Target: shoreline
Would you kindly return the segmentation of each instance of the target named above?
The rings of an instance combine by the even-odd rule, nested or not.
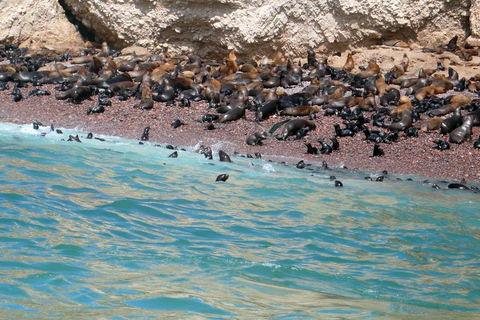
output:
[[[19,88],[25,98],[19,102],[14,102],[11,93],[13,85],[10,81],[10,90],[0,91],[0,122],[19,124],[31,123],[38,121],[45,125],[51,125],[79,129],[84,131],[139,140],[145,127],[150,126],[150,142],[183,146],[192,146],[199,145],[210,146],[221,143],[222,149],[229,154],[237,153],[253,155],[258,152],[266,159],[282,158],[303,160],[307,163],[320,164],[325,160],[330,167],[344,167],[350,170],[381,172],[385,170],[389,173],[403,175],[414,175],[434,179],[462,180],[480,182],[480,168],[478,164],[480,149],[473,148],[473,142],[480,136],[480,127],[473,127],[472,141],[459,144],[451,144],[451,149],[442,151],[434,149],[434,140],[440,138],[438,130],[430,133],[419,130],[419,136],[414,138],[407,137],[401,131],[398,141],[390,144],[382,143],[381,147],[384,151],[384,156],[372,157],[374,144],[365,140],[362,131],[353,137],[338,138],[340,149],[329,154],[307,155],[306,141],[319,148],[318,138],[329,142],[334,133],[333,125],[337,123],[343,126],[341,118],[336,116],[324,116],[322,109],[315,119],[316,129],[311,131],[303,138],[294,141],[292,136],[283,142],[271,137],[264,140],[262,145],[251,146],[246,144],[246,137],[262,129],[255,121],[255,111],[246,110],[246,119],[225,123],[213,123],[215,130],[206,130],[207,122],[199,122],[203,114],[216,113],[205,101],[191,102],[191,106],[182,108],[176,103],[170,107],[163,103],[155,102],[153,109],[148,111],[134,108],[138,101],[131,98],[123,102],[115,97],[111,99],[112,105],[106,106],[104,113],[87,115],[87,110],[98,105],[96,96],[77,104],[55,99],[55,85],[45,84],[41,88],[52,93],[48,96],[33,96],[26,99],[28,92],[35,87]],[[411,61],[410,75],[416,74],[420,66],[435,66],[439,58],[430,53],[423,53],[418,50],[394,48],[374,48],[354,52],[356,64],[363,65],[373,57],[379,62],[382,72],[388,70],[405,52],[409,54]],[[451,64],[461,76],[468,77],[480,72],[478,66],[466,63],[462,66]],[[296,118],[274,115],[260,123],[267,128],[283,120]],[[341,67],[346,58],[343,54],[341,57],[329,57],[329,65]],[[185,124],[174,129],[171,124],[178,119]],[[444,95],[459,94],[450,90]],[[475,57],[474,63],[480,62],[480,57]],[[284,89],[288,92],[300,87]],[[367,119],[373,113],[365,112]]]
[[[96,100],[86,101],[79,105],[57,100],[53,96],[31,97],[16,103],[6,90],[0,94],[0,122],[23,124],[39,121],[44,125],[52,125],[100,134],[139,140],[146,126],[151,126],[149,142],[153,143],[170,144],[179,147],[192,147],[196,145],[213,146],[221,143],[221,149],[231,155],[235,153],[253,155],[258,152],[266,159],[275,161],[282,160],[294,165],[301,160],[314,165],[319,165],[325,160],[330,167],[359,171],[381,172],[385,170],[390,174],[422,176],[429,179],[458,181],[462,180],[480,182],[480,169],[474,165],[480,154],[480,149],[474,149],[472,143],[462,143],[444,151],[435,150],[433,141],[438,137],[438,133],[419,132],[419,138],[409,138],[401,136],[396,143],[380,145],[386,154],[381,157],[372,157],[373,143],[365,141],[361,133],[351,137],[339,138],[340,150],[324,155],[306,154],[305,142],[316,144],[318,139],[328,139],[333,133],[333,123],[341,123],[341,118],[320,116],[316,120],[318,128],[301,139],[280,141],[272,137],[263,141],[263,145],[250,146],[246,144],[246,137],[260,128],[252,120],[255,114],[247,109],[247,120],[243,119],[230,123],[215,123],[216,130],[205,130],[206,123],[199,122],[202,115],[210,111],[206,102],[192,102],[190,109],[159,104],[152,110],[148,111],[133,108],[135,100],[121,101],[112,98],[112,106],[107,107],[105,113],[86,115],[87,109],[96,105]],[[289,117],[279,116],[263,121],[262,125],[268,127]],[[179,119],[186,124],[175,129],[170,124]],[[480,128],[474,126],[473,137],[480,135]],[[54,92],[53,85],[45,85],[41,87]],[[22,93],[26,94],[32,88],[22,88]]]

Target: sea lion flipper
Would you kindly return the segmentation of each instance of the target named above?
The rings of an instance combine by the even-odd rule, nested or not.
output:
[[[269,135],[273,135],[276,130],[281,126],[291,120],[289,119],[285,120],[284,120],[273,125],[268,131]]]

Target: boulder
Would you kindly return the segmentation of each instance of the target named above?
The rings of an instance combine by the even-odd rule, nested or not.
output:
[[[2,21],[0,28],[0,42],[18,42],[23,46],[39,49],[43,47],[59,51],[83,45],[83,40],[73,24],[69,22],[61,5],[55,0],[0,0],[0,21]]]

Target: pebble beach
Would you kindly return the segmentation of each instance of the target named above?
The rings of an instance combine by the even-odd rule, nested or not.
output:
[[[331,167],[343,167],[351,170],[384,171],[397,174],[412,174],[434,179],[444,179],[458,181],[480,181],[480,170],[479,163],[480,149],[475,149],[472,143],[480,137],[480,128],[474,127],[472,133],[472,141],[459,144],[451,144],[451,149],[441,151],[435,148],[434,140],[446,138],[440,136],[438,130],[433,132],[418,131],[418,137],[408,137],[401,131],[397,142],[381,145],[385,155],[373,157],[373,143],[365,140],[365,136],[361,132],[352,137],[338,138],[340,149],[329,154],[307,154],[306,142],[319,147],[318,139],[328,141],[335,133],[333,125],[337,123],[343,125],[340,117],[323,115],[323,111],[316,114],[315,120],[316,128],[300,139],[293,137],[283,140],[278,140],[272,137],[263,140],[261,145],[250,146],[246,142],[246,138],[255,132],[291,117],[276,114],[259,123],[255,121],[255,111],[246,109],[244,118],[226,123],[213,123],[214,130],[206,130],[207,123],[200,121],[203,115],[215,112],[206,101],[191,101],[190,107],[181,107],[178,102],[171,104],[156,102],[152,110],[143,110],[133,107],[139,102],[132,99],[121,101],[113,96],[112,105],[105,108],[105,112],[87,115],[87,110],[98,105],[97,96],[93,96],[79,104],[55,99],[56,85],[46,83],[41,89],[48,90],[53,94],[46,96],[33,96],[25,98],[33,87],[21,88],[24,99],[15,103],[9,90],[0,91],[0,122],[23,124],[37,122],[55,127],[74,128],[97,134],[106,134],[139,140],[146,125],[150,127],[149,142],[169,144],[179,147],[206,146],[221,146],[221,149],[230,154],[252,155],[259,152],[263,158],[294,164],[303,159],[306,163],[318,164],[324,161]],[[375,57],[381,66],[392,62],[406,52],[412,56],[410,72],[413,76],[418,70],[418,66],[426,63],[434,64],[439,60],[431,54],[423,53],[419,50],[383,48],[353,52],[358,66],[367,61],[367,57]],[[470,77],[477,73],[478,66],[455,66],[462,77]],[[329,58],[329,63],[339,68],[345,62],[346,55],[340,55]],[[299,92],[302,86],[287,88],[277,88],[291,92]],[[175,129],[171,124],[178,119],[184,124]],[[473,99],[477,97],[476,93],[464,92]],[[442,95],[447,96],[459,93],[452,90]],[[367,119],[374,112],[364,112]],[[429,118],[422,114],[422,120]]]

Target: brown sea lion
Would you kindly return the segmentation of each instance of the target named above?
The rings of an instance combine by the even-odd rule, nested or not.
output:
[[[151,89],[148,87],[146,85],[142,92],[141,101],[142,102],[138,105],[134,106],[134,108],[137,108],[145,110],[149,110],[153,108],[154,102],[152,98],[152,96]]]
[[[432,131],[439,129],[442,123],[445,119],[440,117],[441,118],[433,118],[423,122],[420,127],[420,130],[425,132]]]
[[[315,105],[311,106],[306,105],[302,106],[295,106],[283,109],[280,111],[280,115],[293,116],[306,116],[320,112],[320,110],[319,106]]]
[[[410,61],[406,53],[404,53],[402,60],[400,63],[400,67],[401,65],[404,71],[405,72],[406,72],[409,66]]]
[[[343,67],[342,68],[343,71],[350,72],[354,69],[354,62],[353,57],[351,53],[348,53],[347,59]]]
[[[368,65],[367,69],[366,70],[359,73],[357,75],[364,79],[374,76],[380,73],[381,72],[380,68],[377,63],[373,60],[371,60]]]
[[[380,97],[384,95],[385,93],[391,89],[391,87],[386,84],[384,76],[381,73],[377,78],[375,82],[375,85],[378,91],[378,96]]]
[[[415,98],[420,101],[424,99],[429,96],[446,92],[445,88],[441,87],[427,86],[418,90],[415,94]]]
[[[390,116],[395,117],[402,114],[405,108],[412,110],[414,109],[414,107],[411,103],[411,99],[406,96],[401,96],[399,101],[399,105],[398,106],[394,108],[389,112]]]
[[[373,94],[369,94],[369,95],[361,100],[358,105],[364,111],[369,111],[373,110],[377,108],[375,96]]]
[[[448,114],[455,111],[459,106],[470,103],[471,99],[463,95],[454,95],[449,97],[450,101],[450,103],[440,108],[432,110],[428,113],[432,116],[439,116]]]

